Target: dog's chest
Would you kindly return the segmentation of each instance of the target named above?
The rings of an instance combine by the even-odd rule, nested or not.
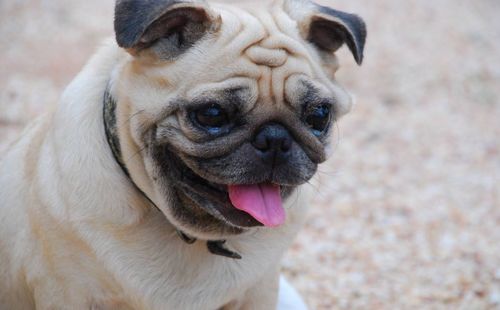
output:
[[[227,241],[227,247],[239,253],[244,257],[240,260],[214,255],[208,252],[205,241],[198,241],[192,245],[186,244],[175,236],[159,236],[156,240],[137,236],[129,236],[127,244],[114,240],[109,242],[96,252],[103,252],[103,258],[106,262],[106,269],[110,269],[126,294],[133,308],[158,309],[216,309],[234,300],[242,297],[248,289],[252,287],[268,273],[273,271],[277,268],[279,260],[286,246],[283,241],[283,235],[276,231],[271,233],[258,234],[239,240]]]

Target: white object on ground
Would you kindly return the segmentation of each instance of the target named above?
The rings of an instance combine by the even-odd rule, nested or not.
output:
[[[298,293],[288,282],[283,276],[280,277],[279,296],[277,310],[307,310],[307,307],[301,297]]]

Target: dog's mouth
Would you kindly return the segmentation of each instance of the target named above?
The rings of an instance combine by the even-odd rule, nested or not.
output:
[[[237,209],[247,213],[259,222],[268,227],[274,227],[282,225],[285,221],[286,216],[282,201],[280,186],[272,183],[260,183],[262,184],[244,185],[229,185],[228,190],[229,198],[233,206]]]
[[[212,182],[200,176],[183,163],[181,163],[182,168],[180,173],[181,177],[175,185],[178,195],[182,196],[184,201],[188,200],[214,217],[236,227],[252,227],[259,226],[276,227],[282,225],[286,219],[286,213],[283,206],[283,200],[287,198],[293,191],[294,187],[265,182],[256,184],[220,184]]]

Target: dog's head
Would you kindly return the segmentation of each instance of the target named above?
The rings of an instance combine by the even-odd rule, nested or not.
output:
[[[334,52],[345,43],[352,53],[357,63],[361,64],[366,33],[363,21],[357,16],[314,4],[306,0],[276,1],[268,6],[252,3],[245,7],[217,4],[209,5],[205,1],[187,0],[118,0],[116,5],[115,28],[118,45],[128,51],[129,55],[120,65],[112,84],[113,94],[118,103],[119,138],[124,152],[124,158],[134,180],[154,201],[176,227],[196,237],[215,239],[258,225],[277,226],[285,222],[286,212],[280,204],[297,186],[306,182],[316,173],[317,165],[326,159],[332,123],[351,108],[350,96],[335,82],[334,75],[339,66]]]

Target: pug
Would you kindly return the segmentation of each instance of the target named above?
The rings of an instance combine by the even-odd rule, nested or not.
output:
[[[0,171],[0,309],[275,309],[278,303],[280,260],[302,224],[307,206],[308,183],[321,163],[327,159],[333,123],[351,109],[351,97],[335,80],[338,63],[335,52],[345,43],[359,65],[362,61],[366,32],[364,22],[358,16],[315,4],[306,0],[279,0],[268,3],[217,4],[194,0],[117,0],[114,23],[116,40],[108,42],[89,62],[64,92],[57,107],[32,123],[2,157]]]

